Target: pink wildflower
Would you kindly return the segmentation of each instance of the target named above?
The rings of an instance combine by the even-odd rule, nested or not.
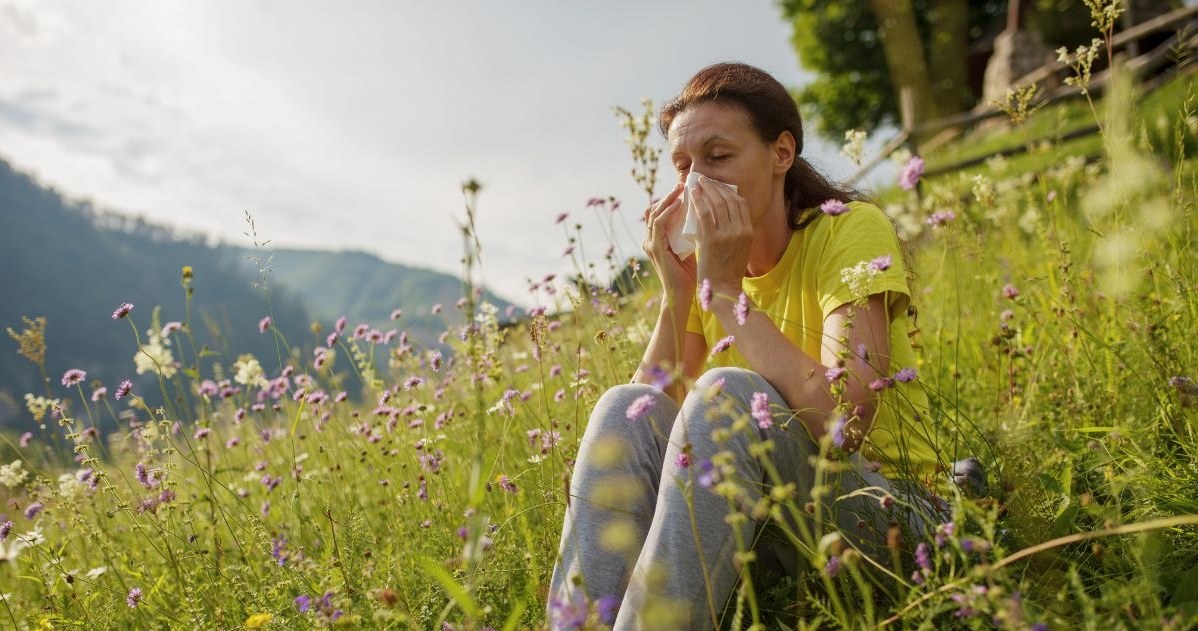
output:
[[[130,303],[123,303],[112,313],[112,319],[122,319],[127,317],[134,307],[134,305]]]
[[[821,204],[820,208],[823,213],[832,216],[838,216],[848,212],[850,209],[845,203],[837,199],[829,199]]]
[[[724,352],[731,348],[735,340],[735,336],[729,335],[719,340],[714,344],[709,356],[714,356]]]
[[[912,156],[904,167],[899,180],[899,186],[905,190],[911,190],[915,188],[924,172],[925,162],[920,156]]]
[[[772,427],[773,423],[773,416],[770,409],[768,395],[763,392],[756,392],[752,395],[751,404],[751,415],[757,422],[758,427],[762,429],[768,429]]]
[[[630,404],[626,411],[627,418],[631,421],[636,421],[645,415],[647,411],[653,407],[654,400],[652,395],[647,394],[639,397]]]

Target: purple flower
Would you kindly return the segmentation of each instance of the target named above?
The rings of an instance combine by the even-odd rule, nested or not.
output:
[[[34,502],[27,507],[24,513],[25,519],[32,520],[44,509],[44,505],[40,502]]]
[[[301,613],[306,613],[310,610],[311,604],[311,598],[306,595],[299,595],[294,600],[297,610]]]
[[[419,386],[424,383],[424,379],[420,377],[416,376],[411,376],[404,382],[403,386],[405,390],[410,390]]]
[[[86,379],[86,372],[82,370],[73,368],[66,371],[63,376],[61,381],[63,386],[68,387],[72,387],[80,383]]]
[[[924,172],[925,162],[920,156],[912,156],[904,167],[899,180],[899,186],[905,190],[911,190],[915,188]]]
[[[913,381],[917,378],[917,373],[916,369],[909,367],[898,370],[893,377],[894,381],[905,383]]]
[[[704,488],[710,488],[719,481],[720,476],[713,463],[710,459],[705,459],[699,462],[698,466],[700,473],[697,479],[700,486]]]
[[[515,494],[518,490],[517,486],[510,479],[507,475],[501,475],[498,481],[500,487],[504,490],[510,493]]]
[[[951,210],[946,210],[944,211],[938,211],[934,213],[924,222],[934,227],[941,227],[955,219],[955,213]]]
[[[139,462],[135,467],[135,477],[142,486],[146,488],[152,488],[156,486],[156,482],[151,474],[143,463]]]
[[[756,392],[752,395],[751,402],[751,415],[753,419],[757,421],[757,424],[760,429],[769,429],[773,424],[773,416],[770,407],[768,395],[763,392]]]
[[[619,598],[610,595],[599,598],[596,603],[596,607],[600,624],[613,625],[620,607],[621,602]]]
[[[836,448],[842,448],[845,440],[844,428],[847,422],[847,420],[843,415],[838,417],[833,423],[831,428],[832,442]]]
[[[0,541],[6,540],[10,533],[13,527],[13,522],[10,520],[6,520],[2,523],[0,523]]]
[[[825,379],[830,383],[842,379],[848,373],[844,367],[835,366],[825,370]]]
[[[1043,622],[1038,622],[1031,627],[1031,631],[1049,631],[1049,628],[1047,624]]]
[[[930,553],[930,549],[926,542],[920,542],[915,551],[914,556],[917,566],[924,570],[931,570],[932,566]]]
[[[20,447],[24,448],[28,446],[33,436],[31,432],[26,432],[21,435],[19,442]]]
[[[272,325],[272,318],[269,316],[264,316],[258,323],[258,329],[260,333],[265,333]]]
[[[104,399],[107,394],[107,388],[102,386],[96,388],[93,392],[90,399],[94,402],[98,402]]]
[[[893,385],[891,378],[883,377],[878,379],[871,381],[868,387],[875,392],[883,390]]]
[[[1002,288],[1001,292],[1003,296],[1009,299],[1013,300],[1020,295],[1019,290],[1012,284],[1008,283]]]
[[[690,467],[693,461],[692,456],[686,452],[681,452],[676,456],[675,463],[679,469],[686,469]]]
[[[708,311],[713,297],[713,291],[709,279],[705,278],[701,282],[698,289],[698,298],[700,307],[704,311]]]
[[[830,577],[836,577],[841,569],[841,561],[839,556],[833,556],[828,559],[825,568],[825,573]]]
[[[402,317],[403,311],[397,308],[392,311],[390,315],[390,320],[396,320]]]
[[[821,204],[820,208],[823,213],[832,216],[838,216],[848,212],[850,209],[845,203],[837,199],[829,199]]]
[[[142,598],[142,593],[141,589],[137,587],[133,587],[129,592],[127,596],[126,602],[129,608],[136,608]]]
[[[238,437],[235,436],[228,439],[226,443],[226,448],[231,448],[237,446],[240,442]]]
[[[179,331],[182,327],[182,323],[177,321],[172,321],[165,324],[162,329],[161,333],[162,337],[169,337],[173,333]]]
[[[743,292],[741,292],[734,307],[734,315],[738,324],[745,325],[749,314],[749,304],[747,295]]]
[[[567,599],[552,598],[549,605],[549,611],[552,628],[557,629],[580,629],[585,625],[588,614],[588,608],[585,596],[580,591],[576,591]]]
[[[632,402],[628,407],[626,411],[626,417],[631,421],[636,421],[641,419],[654,405],[654,396],[647,394],[639,397]]]
[[[893,260],[892,255],[887,254],[875,258],[869,263],[869,267],[879,272],[883,272],[889,269],[892,265]]]
[[[730,335],[719,340],[714,344],[709,356],[713,357],[718,354],[725,352],[731,347],[735,340],[734,336]]]
[[[112,313],[112,319],[122,319],[127,317],[134,307],[134,305],[127,303],[123,303]]]
[[[130,380],[124,380],[119,385],[114,395],[114,399],[119,400],[131,394],[132,384]]]
[[[555,220],[555,224],[562,224],[568,217],[568,213],[562,212],[557,216]]]
[[[935,532],[935,543],[937,548],[942,547],[945,543],[947,538],[952,537],[955,529],[954,523],[952,521],[937,525]]]

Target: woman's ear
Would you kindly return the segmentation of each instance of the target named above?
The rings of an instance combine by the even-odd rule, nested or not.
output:
[[[777,174],[785,174],[793,164],[796,157],[796,144],[794,136],[788,131],[783,131],[774,142],[771,147],[775,164],[774,171]]]

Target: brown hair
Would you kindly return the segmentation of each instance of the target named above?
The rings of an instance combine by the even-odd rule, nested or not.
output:
[[[800,230],[822,215],[817,206],[830,199],[837,199],[843,202],[867,200],[864,194],[850,187],[834,183],[818,172],[800,155],[803,148],[803,125],[796,103],[784,86],[763,70],[743,63],[718,63],[702,69],[689,80],[680,94],[663,107],[659,116],[659,126],[662,134],[667,137],[670,125],[675,117],[693,105],[709,102],[740,106],[747,113],[755,130],[764,142],[772,143],[785,131],[789,131],[796,140],[795,160],[785,176],[784,193],[788,206],[788,222],[793,229]]]

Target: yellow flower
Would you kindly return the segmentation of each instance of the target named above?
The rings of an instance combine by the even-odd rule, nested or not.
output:
[[[249,616],[246,620],[244,624],[245,627],[251,629],[256,629],[262,627],[272,620],[273,615],[269,613],[260,613]]]

